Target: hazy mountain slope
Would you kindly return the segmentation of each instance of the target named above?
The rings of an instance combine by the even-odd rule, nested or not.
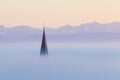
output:
[[[49,41],[66,41],[64,42],[71,41],[77,42],[82,41],[120,41],[120,23],[118,22],[111,23],[107,24],[102,24],[95,22],[91,23],[90,23],[79,25],[81,26],[76,26],[66,25],[56,29],[48,28],[46,30],[47,37]],[[42,29],[34,28],[30,27],[32,26],[27,26],[23,25],[17,26],[10,28],[6,28],[5,26],[1,25],[0,26],[0,40],[1,42],[8,41],[40,41],[42,36]]]

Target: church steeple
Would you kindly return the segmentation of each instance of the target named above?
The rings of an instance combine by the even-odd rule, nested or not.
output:
[[[43,28],[43,35],[42,39],[41,48],[40,55],[48,55],[48,51],[46,38],[45,29],[45,25]]]

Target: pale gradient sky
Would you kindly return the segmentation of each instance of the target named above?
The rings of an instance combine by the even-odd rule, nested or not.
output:
[[[116,21],[120,21],[120,0],[0,0],[0,24],[2,24],[8,27],[19,25],[29,25],[35,27],[41,27],[42,23],[46,23],[48,25],[46,26],[57,27],[68,24],[75,25],[79,25],[82,23],[94,22],[95,21],[103,23],[107,23]]]

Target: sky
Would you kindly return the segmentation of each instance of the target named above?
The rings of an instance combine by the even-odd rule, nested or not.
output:
[[[106,23],[115,22],[115,21],[119,22],[120,20],[120,0],[0,0],[0,24],[10,27],[18,25],[27,25],[39,28],[42,27],[42,24],[45,23],[47,27],[51,27],[54,28],[69,24],[72,25],[76,26],[81,24],[84,23],[95,22]]]

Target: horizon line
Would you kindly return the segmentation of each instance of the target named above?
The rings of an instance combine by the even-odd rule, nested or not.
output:
[[[9,27],[3,24],[0,24],[0,26],[2,26],[6,28],[14,28],[20,26],[30,27],[35,28],[42,29],[43,27],[44,26],[45,26],[45,28],[48,28],[57,29],[64,26],[71,26],[75,27],[80,26],[86,24],[96,23],[105,25],[106,24],[119,23],[120,23],[120,21],[116,21],[108,22],[104,23],[96,21],[94,21],[90,22],[82,23],[78,25],[66,24],[56,27],[49,27],[51,26],[46,27],[45,25],[47,24],[43,24],[43,25],[43,26],[35,27],[35,26],[24,24],[20,24],[13,26],[9,26]]]

